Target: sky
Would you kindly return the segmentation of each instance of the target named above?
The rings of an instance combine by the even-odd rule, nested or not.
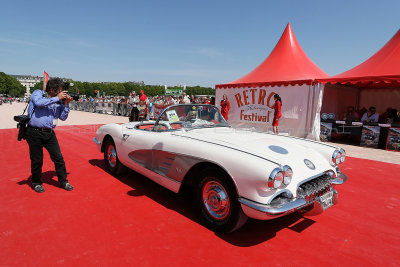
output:
[[[104,0],[35,1],[3,0],[0,4],[0,71],[8,74],[42,76],[44,70],[52,76],[70,78],[76,81],[107,82],[144,81],[145,84],[162,85],[213,86],[238,79],[251,71],[267,58],[279,40],[287,24],[290,23],[297,40],[310,59],[329,75],[336,75],[357,66],[379,50],[400,28],[400,0],[363,0],[331,1],[291,0],[231,1],[217,0],[155,1],[151,0],[141,1]]]

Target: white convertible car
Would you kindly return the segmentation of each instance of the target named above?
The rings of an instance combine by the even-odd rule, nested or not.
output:
[[[127,167],[145,176],[176,193],[183,187],[192,189],[195,204],[207,227],[217,232],[231,232],[242,226],[248,217],[263,220],[273,219],[296,211],[317,215],[338,202],[338,194],[334,187],[347,181],[347,176],[340,172],[339,166],[345,159],[345,150],[333,146],[309,140],[287,136],[268,134],[231,128],[214,105],[172,105],[163,110],[156,121],[140,122],[132,122],[124,124],[109,124],[101,126],[93,139],[103,154],[107,170],[114,175],[120,173]]]

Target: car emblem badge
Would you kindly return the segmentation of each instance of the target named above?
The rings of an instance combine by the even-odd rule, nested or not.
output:
[[[307,167],[313,170],[315,169],[315,165],[309,160],[308,159],[304,159],[304,162]]]

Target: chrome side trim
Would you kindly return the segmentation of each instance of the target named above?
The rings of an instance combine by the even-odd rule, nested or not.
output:
[[[97,138],[93,137],[93,141],[98,145],[101,145],[101,143]]]

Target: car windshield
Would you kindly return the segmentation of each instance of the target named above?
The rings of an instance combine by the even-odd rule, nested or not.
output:
[[[211,105],[191,104],[184,104],[182,105],[175,105],[165,108],[159,116],[156,123],[156,131],[173,130],[185,129],[186,130],[202,128],[217,127],[230,127],[226,121],[215,106]]]

